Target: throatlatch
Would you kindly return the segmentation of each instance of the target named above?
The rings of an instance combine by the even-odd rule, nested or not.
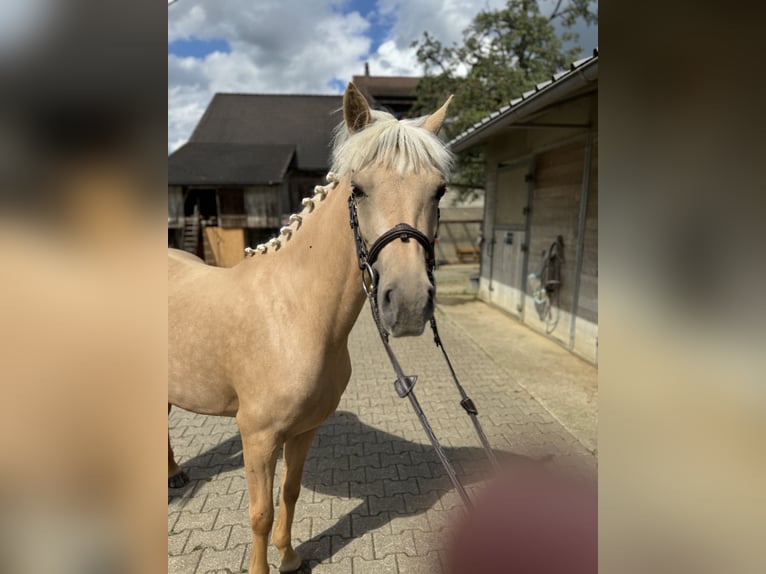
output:
[[[370,303],[371,312],[380,337],[396,376],[394,387],[400,398],[407,397],[419,419],[423,428],[454,487],[467,507],[471,507],[471,502],[466,490],[460,481],[432,429],[417,399],[414,391],[417,375],[405,375],[389,343],[389,335],[383,326],[379,316],[376,296],[377,290],[377,275],[372,266],[379,254],[386,245],[397,239],[406,242],[412,237],[423,246],[425,253],[425,263],[429,280],[435,287],[435,279],[433,273],[435,265],[434,243],[419,230],[405,223],[400,223],[377,238],[368,252],[359,229],[356,205],[353,195],[348,198],[350,225],[354,235],[357,257],[362,276],[362,285]],[[479,421],[476,406],[466,393],[459,381],[439,335],[435,317],[431,316],[430,323],[435,343],[441,350],[461,398],[460,404],[471,419],[480,441],[493,467],[498,470],[498,463]]]

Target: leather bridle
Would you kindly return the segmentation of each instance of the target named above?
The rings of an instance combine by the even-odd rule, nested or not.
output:
[[[362,285],[369,301],[372,315],[387,354],[397,377],[394,383],[395,389],[400,398],[408,397],[426,433],[453,485],[467,507],[471,508],[471,502],[465,489],[461,483],[433,431],[414,393],[414,386],[417,380],[417,375],[405,375],[389,343],[389,336],[380,319],[377,298],[378,276],[373,266],[383,248],[397,239],[406,242],[413,238],[424,248],[426,269],[431,285],[435,288],[434,270],[435,266],[434,241],[419,230],[405,223],[399,223],[378,237],[368,251],[360,231],[355,199],[351,194],[348,200],[350,226],[353,232],[359,268],[362,276]],[[499,468],[497,461],[478,419],[478,412],[473,402],[468,396],[459,381],[438,333],[435,317],[432,315],[430,322],[435,344],[441,349],[455,384],[461,397],[460,404],[470,417],[482,445],[495,469]]]
[[[433,270],[435,266],[434,241],[430,239],[422,232],[416,228],[406,223],[399,223],[379,236],[372,244],[368,251],[359,227],[355,196],[350,195],[348,201],[350,225],[354,235],[357,256],[359,267],[363,274],[363,285],[366,293],[376,290],[377,284],[377,275],[373,266],[382,250],[390,243],[398,239],[407,243],[411,238],[416,240],[423,247],[425,254],[425,264],[429,279],[434,285]],[[438,221],[438,209],[437,211],[437,223]]]

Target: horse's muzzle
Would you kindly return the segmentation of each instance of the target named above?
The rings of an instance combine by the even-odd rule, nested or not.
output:
[[[426,324],[432,317],[434,309],[434,287],[427,281],[426,284],[416,289],[405,290],[395,283],[390,283],[380,286],[378,293],[378,305],[381,312],[381,319],[386,330],[394,337],[415,336],[422,334]]]

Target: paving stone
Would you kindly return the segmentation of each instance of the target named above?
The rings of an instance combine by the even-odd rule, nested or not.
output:
[[[169,510],[168,517],[168,532],[171,533],[175,532],[175,525],[181,512],[170,512]]]
[[[320,449],[329,447],[331,448],[337,445],[347,445],[348,443],[347,435],[335,435],[321,434],[317,437],[318,443],[318,447],[320,447],[315,450],[320,451]]]
[[[247,508],[232,509],[222,508],[219,512],[215,524],[215,528],[220,528],[227,525],[241,525],[249,528],[249,514]]]
[[[186,553],[199,549],[211,548],[221,550],[226,548],[229,537],[231,531],[231,527],[227,526],[216,530],[192,530],[188,538],[185,548]]]
[[[430,531],[432,528],[428,520],[427,513],[411,514],[398,514],[392,513],[391,516],[390,526],[392,533],[396,534],[397,533],[417,529],[425,531]]]
[[[413,557],[403,554],[397,554],[396,558],[398,570],[398,574],[441,574],[442,568],[439,554],[436,552],[432,552],[425,555],[420,555]]]
[[[230,548],[236,548],[237,546],[250,544],[252,541],[252,529],[248,526],[238,525],[230,526],[230,533],[227,545]]]
[[[444,493],[450,489],[451,485],[448,478],[417,478],[420,493],[422,494],[430,492]]]
[[[207,495],[203,493],[198,495],[194,494],[193,495],[194,489],[190,489],[188,492],[178,497],[174,497],[171,503],[174,508],[187,512],[202,512]]]
[[[379,532],[372,533],[375,558],[383,558],[390,554],[403,553],[412,556],[416,555],[415,543],[411,531],[407,531],[394,534],[390,534]]]
[[[366,478],[365,472],[365,468],[354,468],[350,470],[334,469],[332,475],[335,482],[365,482]]]
[[[229,488],[228,493],[243,492],[247,491],[247,485],[246,480],[244,476],[232,476],[229,484]]]
[[[448,527],[455,523],[455,513],[444,510],[427,510],[425,513],[428,519],[428,523],[432,531],[438,531]]]
[[[377,480],[386,479],[394,480],[398,478],[396,467],[387,467],[379,468],[365,467],[364,471],[367,482],[373,482]]]
[[[314,485],[308,486],[302,489],[300,497],[306,497],[306,501],[321,502],[328,499],[345,498],[350,498],[350,482],[336,482],[330,487],[323,485]]]
[[[378,481],[374,482],[358,482],[350,483],[350,496],[353,498],[365,498],[370,495],[381,497],[385,496],[383,481]]]
[[[223,508],[232,510],[240,508],[244,492],[241,491],[230,494],[216,495],[208,495],[204,506],[204,510],[219,509],[223,509]]]
[[[184,530],[191,530],[196,529],[207,530],[211,530],[215,522],[217,516],[218,510],[214,509],[209,511],[200,513],[182,512],[179,517],[173,528],[174,532],[180,532]]]
[[[385,496],[389,497],[398,494],[402,494],[406,493],[415,495],[420,493],[420,492],[416,479],[410,479],[408,480],[400,480],[384,481],[384,488]]]
[[[363,442],[363,451],[365,456],[375,454],[394,454],[393,442],[389,441],[384,441],[379,443],[374,441],[370,442]]]
[[[235,548],[223,550],[215,550],[207,547],[203,552],[196,571],[202,573],[207,573],[208,571],[229,570],[234,573],[241,571],[242,564],[246,549],[246,545],[241,545]]]
[[[448,541],[447,537],[443,531],[435,531],[413,530],[411,532],[413,537],[417,555],[421,555],[422,556],[434,551],[441,550]]]
[[[331,544],[332,550],[332,562],[336,562],[347,557],[361,557],[371,561],[374,557],[372,542],[372,535],[367,535],[357,538],[347,538],[339,536],[332,536],[332,540]]]
[[[189,574],[195,572],[199,563],[203,550],[198,550],[191,553],[174,556],[169,556],[168,561],[168,574]]]
[[[363,444],[363,454],[368,454],[368,448],[376,444],[376,433],[371,430],[353,434],[348,436],[348,445]]]
[[[404,501],[402,495],[392,495],[394,496],[378,498],[380,497],[371,496],[368,498],[369,514],[374,515],[383,512],[397,512],[402,513],[406,512]]]
[[[331,500],[329,499],[317,503],[309,502],[302,502],[300,498],[296,504],[295,515],[299,517],[314,517],[328,519],[328,520],[332,517],[331,504]]]
[[[321,538],[308,540],[302,543],[295,548],[296,550],[304,561],[314,561],[324,563],[331,556],[331,536],[321,537]]]
[[[364,455],[353,455],[349,457],[349,468],[354,469],[369,467],[377,468],[381,468],[381,456],[377,452]]]
[[[318,460],[317,467],[317,471],[334,470],[336,469],[341,470],[349,470],[349,457],[346,455],[339,455],[337,454],[331,458],[323,458]],[[336,449],[341,447],[335,447]]]
[[[306,502],[322,502],[323,500],[339,498],[351,498],[351,483],[339,481],[341,482],[334,482],[331,487],[323,484],[313,484],[302,489],[299,500],[305,496]]]
[[[177,556],[184,553],[184,547],[191,531],[187,530],[176,534],[168,534],[168,556]]]
[[[351,455],[359,456],[363,455],[363,444],[359,443],[352,443],[345,445],[334,445],[334,455],[336,458],[341,457],[347,457]]]
[[[442,509],[446,511],[446,510],[457,509],[462,508],[464,504],[462,499],[458,493],[454,491],[449,491],[442,496],[440,500]]]
[[[311,565],[311,574],[352,574],[353,570],[352,565],[352,560],[349,556],[337,562],[327,563],[317,563]]]
[[[370,561],[358,556],[353,558],[353,570],[354,574],[396,574],[397,570],[396,555],[390,555],[380,560]]]
[[[325,469],[327,470],[311,472],[304,471],[303,482],[307,484],[323,484],[327,486],[331,486],[336,482],[343,482],[343,480],[333,480],[333,474],[336,472],[347,472],[345,471],[339,471],[332,469]]]
[[[403,496],[405,503],[405,508],[408,513],[412,513],[421,512],[432,508],[437,509],[442,509],[439,493],[432,491],[421,494],[412,494],[404,493]]]
[[[391,533],[390,516],[388,512],[383,512],[372,516],[365,516],[354,514],[351,515],[351,521],[352,535],[355,537],[363,536],[370,532],[375,532],[379,531],[385,533]]]
[[[346,517],[342,519],[335,518],[327,519],[312,517],[312,524],[311,539],[321,536],[333,536],[333,535],[351,538],[351,517]]]
[[[363,503],[356,499],[333,498],[331,501],[331,513],[333,519],[339,519],[353,512],[362,513],[363,508],[359,506]]]

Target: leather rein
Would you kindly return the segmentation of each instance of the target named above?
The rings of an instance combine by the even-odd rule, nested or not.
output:
[[[359,268],[362,276],[362,285],[370,304],[372,315],[383,344],[396,376],[394,387],[400,398],[408,398],[420,421],[422,426],[453,485],[467,507],[471,508],[471,502],[466,490],[458,478],[441,445],[434,433],[414,393],[414,386],[417,380],[417,375],[405,375],[389,343],[389,336],[380,319],[377,301],[377,291],[378,277],[373,265],[381,252],[386,246],[397,239],[407,243],[412,238],[424,248],[426,271],[431,284],[435,287],[434,270],[435,266],[434,241],[419,230],[405,223],[399,223],[378,237],[368,250],[360,231],[355,199],[351,194],[348,200],[350,226],[353,232]],[[435,344],[440,348],[461,398],[460,404],[470,417],[480,441],[491,463],[495,469],[499,468],[496,458],[478,419],[478,412],[473,402],[468,396],[459,381],[439,335],[434,314],[430,320]]]

